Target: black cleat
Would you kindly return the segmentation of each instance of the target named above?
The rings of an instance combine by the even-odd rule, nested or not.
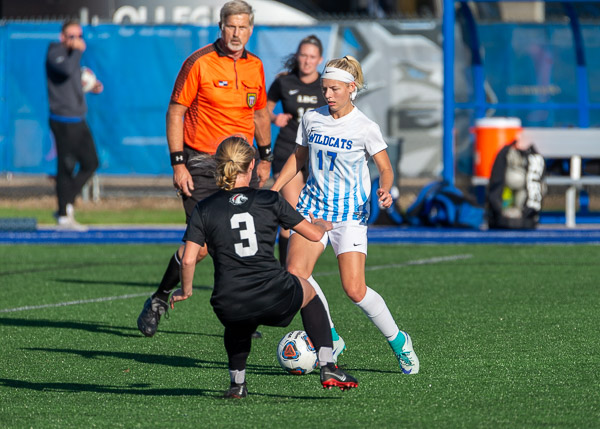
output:
[[[144,307],[137,320],[138,329],[147,337],[151,337],[156,333],[160,317],[168,312],[168,304],[159,298],[154,298],[150,297],[145,301]]]
[[[330,389],[333,387],[339,387],[343,391],[358,387],[358,381],[353,377],[339,368],[334,364],[331,363],[321,368],[320,377],[323,388]]]
[[[258,331],[256,331],[252,333],[252,339],[261,339],[262,337],[262,333]]]
[[[241,384],[237,384],[232,382],[229,389],[224,393],[223,398],[226,399],[240,399],[246,397],[248,394],[247,386],[246,382]]]

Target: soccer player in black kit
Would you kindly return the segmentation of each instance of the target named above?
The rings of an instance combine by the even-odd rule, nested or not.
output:
[[[312,219],[309,223],[276,192],[250,188],[249,184],[254,166],[254,150],[243,137],[233,136],[224,140],[219,146],[215,155],[217,163],[216,180],[221,190],[197,204],[189,221],[183,239],[185,246],[182,262],[181,285],[171,296],[171,306],[192,296],[192,285],[196,262],[201,249],[206,245],[214,263],[214,287],[210,302],[215,313],[225,328],[224,337],[231,383],[224,398],[241,398],[247,396],[245,373],[246,361],[250,352],[252,335],[259,325],[287,327],[300,309],[304,327],[316,349],[321,370],[320,381],[324,388],[338,387],[343,390],[358,387],[357,380],[337,367],[333,358],[333,342],[325,308],[312,287],[306,280],[292,275],[283,269],[273,254],[278,226],[290,228],[312,241],[317,241],[332,227],[329,221]]]

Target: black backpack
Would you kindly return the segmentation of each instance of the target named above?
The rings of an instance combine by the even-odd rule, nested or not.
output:
[[[535,147],[531,146],[525,150],[516,149],[516,142],[512,142],[501,149],[497,155],[493,165],[488,187],[487,197],[488,221],[490,228],[507,229],[532,229],[536,227],[539,221],[539,216],[542,206],[543,195],[545,190],[543,180],[545,173],[545,163],[543,157],[536,151]],[[523,181],[522,185],[517,190],[507,187],[507,171],[509,167],[510,159],[520,159]],[[519,191],[523,197],[519,200],[514,197]]]

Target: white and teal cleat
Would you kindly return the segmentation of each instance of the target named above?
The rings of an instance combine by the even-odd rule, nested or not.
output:
[[[390,345],[394,351],[401,369],[404,374],[416,374],[419,372],[420,366],[419,360],[413,348],[411,337],[407,333],[400,331],[396,339],[390,342]],[[401,340],[404,340],[402,346],[400,347]]]
[[[343,338],[338,335],[337,334],[338,339],[333,341],[333,357],[334,363],[337,363],[338,359],[339,356],[343,354],[343,353],[346,349],[346,345],[344,340],[343,339]]]

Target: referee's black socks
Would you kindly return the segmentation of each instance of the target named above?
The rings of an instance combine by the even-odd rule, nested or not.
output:
[[[178,256],[178,249],[171,258],[162,279],[160,284],[157,290],[153,296],[167,302],[169,298],[170,294],[176,287],[180,281],[180,277],[181,263],[179,255]]]

